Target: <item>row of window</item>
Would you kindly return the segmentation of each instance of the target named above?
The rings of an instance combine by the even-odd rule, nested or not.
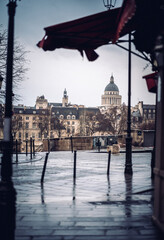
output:
[[[74,115],[67,115],[67,117],[65,117],[69,120],[73,119],[74,121],[76,118],[76,116]],[[59,119],[64,119],[64,115],[59,115]],[[55,112],[52,112],[52,115],[55,115]]]
[[[115,92],[108,91],[110,92],[106,91],[105,94],[116,95],[120,94],[118,93],[120,92],[113,91]]]
[[[155,113],[155,109],[144,109],[144,113],[148,113],[147,112],[151,113],[151,112]]]
[[[34,133],[31,134],[33,135],[29,135],[29,134],[27,131],[25,134],[25,139],[28,140],[31,136],[33,140],[34,139],[37,139],[35,138],[41,139],[41,133],[39,132],[38,134]],[[23,137],[21,132],[18,133],[18,138],[20,139],[24,138]],[[44,138],[47,138],[47,133],[44,133]]]
[[[155,114],[149,113],[151,114],[144,113],[144,117],[150,119],[155,119]]]
[[[75,120],[76,118],[76,116],[74,115],[67,115],[67,119],[70,120],[68,119],[72,120],[71,119]],[[60,115],[59,118],[60,119],[64,119],[64,115]],[[25,120],[29,120],[30,119],[28,115],[27,117],[26,115]],[[23,120],[22,116],[19,116],[19,120]],[[18,117],[14,116],[13,115],[13,119],[16,119]],[[40,117],[39,116],[39,120],[42,120],[44,118]],[[36,117],[31,118],[34,120],[36,120]],[[55,114],[53,111],[53,116]]]
[[[23,114],[24,111],[23,110],[19,110],[19,113],[22,114]],[[31,114],[35,114],[38,113],[34,110],[34,112],[33,110]],[[46,111],[42,111],[41,114],[46,114]]]

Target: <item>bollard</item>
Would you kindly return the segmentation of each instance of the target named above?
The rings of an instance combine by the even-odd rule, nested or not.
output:
[[[73,178],[76,179],[76,151],[74,151],[74,167]]]
[[[48,152],[50,152],[50,140],[48,138]]]
[[[35,140],[33,138],[33,156],[35,156]]]
[[[41,180],[41,184],[43,184],[45,172],[48,158],[49,153],[46,153],[45,160],[43,168]]]
[[[30,138],[30,157],[32,160],[32,138]]]
[[[16,138],[16,163],[18,163],[18,142]]]
[[[28,154],[28,140],[26,140],[26,157]]]
[[[72,136],[70,137],[71,143],[71,150],[73,154],[73,137]]]
[[[109,151],[108,154],[108,162],[107,171],[107,175],[109,175],[110,167],[110,161],[111,155],[111,151]]]

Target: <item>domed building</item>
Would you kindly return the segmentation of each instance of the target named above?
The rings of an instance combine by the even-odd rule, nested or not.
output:
[[[110,107],[119,106],[121,105],[121,100],[122,98],[120,94],[119,96],[119,90],[118,86],[114,83],[114,79],[113,74],[110,78],[110,82],[109,83],[105,88],[104,93],[101,98],[101,105],[106,107]]]

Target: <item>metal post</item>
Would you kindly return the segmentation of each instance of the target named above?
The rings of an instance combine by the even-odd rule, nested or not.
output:
[[[48,152],[50,152],[50,139],[48,137],[47,141],[48,145]]]
[[[32,160],[32,138],[30,138],[30,157]]]
[[[46,153],[45,161],[44,164],[42,174],[41,180],[41,184],[43,184],[45,172],[48,158],[49,153],[50,152]]]
[[[8,32],[7,55],[7,61],[6,84],[5,107],[4,130],[4,138],[3,142],[4,144],[2,162],[1,172],[0,193],[0,236],[7,240],[14,240],[15,230],[15,225],[16,209],[15,205],[16,197],[16,192],[13,185],[12,178],[12,136],[11,132],[12,106],[12,96],[13,68],[13,58],[14,36],[14,20],[16,5],[16,1],[9,1],[8,5],[8,13],[9,17],[8,28]]]
[[[26,140],[26,157],[28,154],[28,140]]]
[[[111,155],[111,151],[109,151],[108,154],[108,162],[107,171],[107,175],[109,175],[110,167],[110,163]]]
[[[16,138],[16,163],[18,163],[18,142]]]
[[[73,154],[73,137],[72,136],[70,137],[71,143],[71,150]]]
[[[74,169],[73,178],[76,179],[76,151],[74,151]]]
[[[131,32],[129,35],[129,45],[128,62],[128,112],[127,125],[127,129],[126,146],[126,158],[125,169],[124,173],[127,174],[131,174],[133,173],[132,168],[132,145],[131,128]]]
[[[33,138],[33,156],[35,156],[35,140]]]

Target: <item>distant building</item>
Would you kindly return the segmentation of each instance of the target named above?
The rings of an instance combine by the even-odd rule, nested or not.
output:
[[[114,83],[114,79],[113,74],[110,78],[110,82],[109,83],[105,88],[104,93],[101,98],[101,108],[109,108],[117,106],[119,106],[117,107],[121,106],[121,100],[122,98],[120,94],[119,96],[119,90],[118,86]]]
[[[64,137],[77,136],[83,136],[91,134],[87,129],[86,123],[87,121],[87,114],[90,113],[94,115],[99,112],[99,108],[87,108],[82,105],[76,105],[68,104],[68,98],[66,88],[63,94],[62,103],[49,103],[47,99],[45,99],[44,95],[37,97],[35,107],[29,107],[22,105],[18,105],[13,107],[12,129],[13,133],[13,138],[19,140],[22,144],[22,151],[25,151],[26,140],[28,140],[31,138],[35,140],[36,150],[42,143],[43,139],[50,138]]]
[[[155,105],[151,104],[144,104],[143,101],[140,101],[136,106],[132,108],[132,115],[133,119],[142,123],[143,122],[151,122],[155,121],[156,107]]]

